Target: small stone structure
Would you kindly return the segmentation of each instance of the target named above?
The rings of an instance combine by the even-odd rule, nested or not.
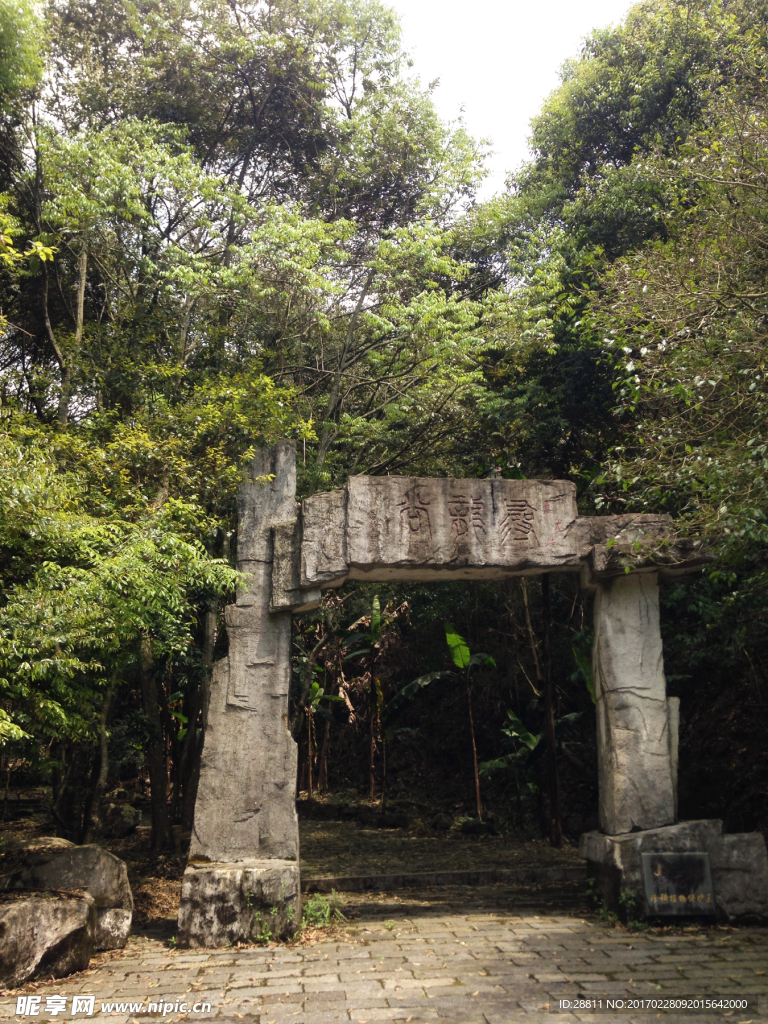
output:
[[[596,591],[594,656],[602,839],[676,827],[677,701],[667,699],[659,624],[659,581],[695,572],[710,559],[701,543],[676,537],[668,515],[578,517],[575,484],[566,481],[438,479],[352,476],[344,487],[296,502],[295,446],[284,441],[256,455],[239,495],[238,564],[248,581],[226,613],[230,653],[214,669],[190,859],[182,888],[178,938],[182,945],[215,946],[266,934],[288,936],[298,925],[300,914],[298,827],[295,806],[296,748],[287,728],[292,614],[317,608],[322,590],[352,580],[371,582],[499,579],[550,572],[580,573],[582,587]],[[616,844],[593,840],[584,854],[597,869],[604,860],[615,889]]]

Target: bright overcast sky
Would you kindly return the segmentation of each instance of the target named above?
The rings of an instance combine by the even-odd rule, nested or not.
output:
[[[460,0],[387,0],[401,15],[404,47],[414,59],[414,70],[425,85],[438,77],[441,83],[434,97],[442,117],[455,120],[463,106],[465,123],[472,136],[490,138],[495,154],[490,163],[491,176],[483,190],[485,198],[502,188],[506,171],[515,169],[526,157],[530,119],[537,113],[544,98],[559,84],[558,71],[563,62],[579,52],[581,41],[592,29],[620,22],[632,4],[631,0]]]

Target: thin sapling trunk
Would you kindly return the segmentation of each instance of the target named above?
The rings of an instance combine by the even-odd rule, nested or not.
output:
[[[482,809],[478,763],[473,716],[471,692],[471,687],[468,670],[465,676],[465,682],[467,698],[468,712],[473,761],[473,772],[475,795],[477,820],[482,822]]]
[[[562,823],[560,804],[560,789],[556,755],[555,707],[556,697],[552,669],[550,633],[551,623],[550,588],[549,574],[544,574],[542,578],[543,644],[543,666],[545,702],[545,727],[547,742],[547,781],[548,785],[550,838],[551,845],[558,848],[563,845]]]

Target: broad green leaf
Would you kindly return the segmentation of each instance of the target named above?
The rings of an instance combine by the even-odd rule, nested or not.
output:
[[[574,646],[573,651],[574,658],[578,668],[584,678],[585,682],[593,704],[595,703],[594,681],[593,679],[591,661],[578,647]]]
[[[510,708],[506,713],[511,723],[511,725],[504,731],[509,735],[517,739],[530,749],[533,750],[540,740],[540,736],[535,736],[528,731],[515,713]]]
[[[496,663],[493,657],[486,653],[476,653],[471,656],[469,664],[469,668],[477,667],[496,668]]]
[[[371,642],[375,644],[380,639],[381,629],[381,613],[379,597],[375,595],[372,602],[371,625],[370,630]]]
[[[446,639],[455,665],[460,669],[465,670],[469,665],[471,660],[469,647],[466,642],[450,623],[445,624]]]

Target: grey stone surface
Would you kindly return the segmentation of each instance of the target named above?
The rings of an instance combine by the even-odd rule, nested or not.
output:
[[[347,488],[340,489],[313,495],[302,503],[302,514],[303,534],[301,553],[301,587],[340,585],[348,572],[346,515],[347,499]]]
[[[293,936],[300,922],[301,907],[298,865],[294,862],[272,859],[268,860],[249,860],[229,864],[215,863],[189,863],[184,876],[178,918],[178,942],[185,947],[211,947],[226,946],[241,941],[266,941]]]
[[[258,454],[239,493],[238,567],[247,574],[247,583],[226,611],[230,654],[214,666],[190,856],[217,862],[270,858],[298,860],[298,828],[295,807],[296,746],[287,729],[290,674],[291,611],[269,613],[272,584],[273,527],[296,519],[295,484],[295,447],[285,441]]]
[[[301,590],[301,567],[302,523],[299,517],[285,523],[276,523],[273,528],[273,552],[272,587],[270,612],[289,610],[298,613],[314,610],[320,605],[321,591],[319,586]]]
[[[125,862],[97,845],[78,846],[55,837],[43,837],[17,844],[14,850],[0,858],[0,890],[43,889],[84,890],[94,899],[96,908],[95,943],[98,950],[119,948],[125,945],[132,925],[133,900]],[[5,871],[2,861],[13,857],[13,866]]]
[[[40,973],[55,977],[61,977],[86,968],[94,951],[96,920],[96,905],[94,899],[86,893],[41,893],[18,898],[7,894],[0,896],[0,984],[12,987],[18,986]]]
[[[600,825],[610,835],[662,826],[674,822],[674,802],[665,682],[659,620],[658,583],[655,574],[631,573],[602,583],[595,598],[593,665],[597,717]]]
[[[642,853],[676,853],[709,852],[715,903],[719,915],[729,921],[768,919],[768,854],[763,836],[757,833],[722,836],[722,821],[714,819],[705,819],[629,834],[611,836],[596,832],[586,833],[581,837],[579,853],[587,862],[587,873],[596,879],[607,904],[618,911],[620,892],[628,891],[635,895],[638,909],[644,907],[644,886],[642,872]]]
[[[768,920],[768,853],[763,835],[758,832],[720,836],[709,848],[713,885],[718,906],[729,921],[748,919]]]
[[[693,572],[712,559],[704,544],[676,537],[669,515],[632,514],[600,517],[577,517],[574,485],[564,481],[516,481],[352,476],[344,488],[311,496],[302,505],[300,579],[279,587],[281,596],[295,588],[295,601],[303,600],[301,588],[339,586],[347,578],[374,581],[398,580],[489,579],[546,571],[582,571],[582,583],[590,590],[601,580],[623,574],[628,567],[636,571],[658,571],[667,579]]]
[[[593,589],[600,580],[623,574],[629,570],[636,572],[657,572],[662,579],[675,579],[697,571],[704,565],[712,561],[712,555],[701,540],[677,537],[671,516],[650,514],[627,514],[618,516],[584,517],[577,520],[573,527],[574,539],[582,561],[582,585],[587,589]]]
[[[352,476],[343,490],[315,496],[303,502],[302,586],[338,584],[342,579],[426,581],[440,579],[493,579],[513,574],[558,569],[579,570],[579,552],[570,532],[577,516],[575,484],[563,481],[507,480]]]
[[[674,819],[676,822],[678,815],[678,777],[679,743],[680,707],[680,697],[667,697],[668,731],[669,738],[670,768],[672,778]]]

